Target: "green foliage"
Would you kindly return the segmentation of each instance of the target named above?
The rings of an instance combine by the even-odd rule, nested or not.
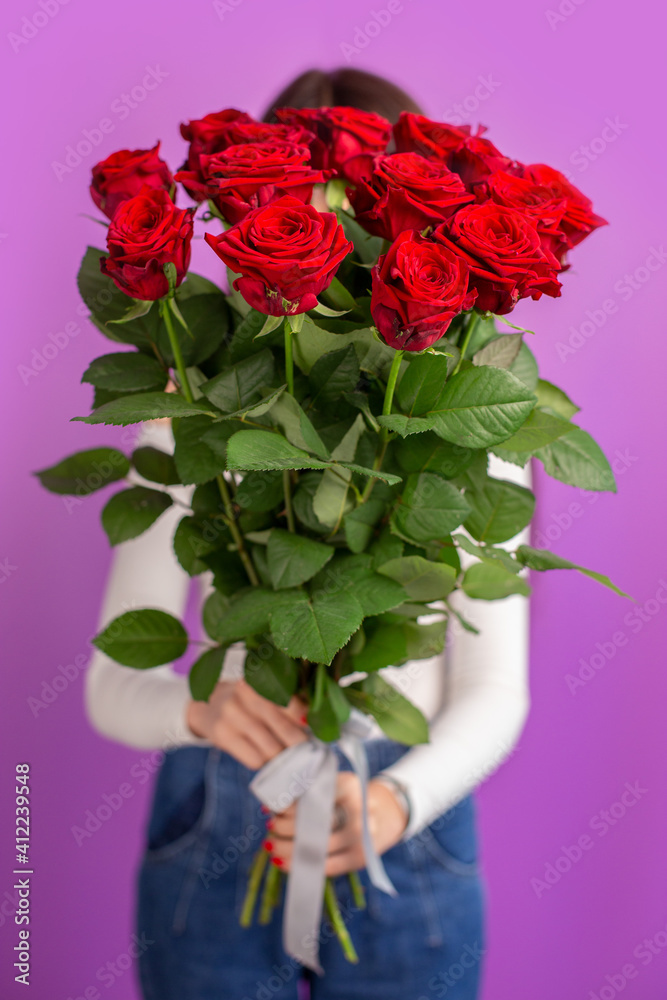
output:
[[[34,473],[39,479],[43,487],[54,493],[69,495],[85,496],[125,477],[130,469],[130,462],[124,454],[114,448],[100,447],[74,453],[53,466]]]
[[[155,609],[141,609],[128,611],[115,619],[92,640],[94,645],[105,654],[123,665],[140,669],[149,668],[170,662],[181,657],[187,648],[188,640],[187,634],[181,623],[173,616],[161,610]]]

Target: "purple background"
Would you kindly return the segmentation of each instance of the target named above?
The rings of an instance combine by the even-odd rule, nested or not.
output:
[[[525,304],[514,318],[538,330],[533,345],[544,376],[562,385],[581,407],[580,422],[617,461],[619,495],[590,496],[538,475],[538,528],[557,552],[607,573],[637,599],[634,606],[576,574],[556,573],[533,579],[532,713],[515,755],[480,792],[489,910],[489,943],[483,1000],[538,996],[543,1000],[664,998],[667,980],[664,736],[666,581],[663,469],[665,423],[664,272],[646,270],[645,261],[667,236],[662,138],[664,40],[658,3],[585,0],[519,0],[457,4],[403,0],[382,28],[364,26],[385,16],[386,3],[249,0],[95,4],[76,0],[10,0],[2,12],[3,94],[13,96],[6,110],[0,250],[3,278],[3,509],[0,582],[4,624],[2,801],[11,802],[14,762],[30,760],[33,771],[33,996],[53,1000],[99,995],[116,1000],[135,998],[134,969],[101,983],[96,972],[128,950],[132,887],[148,790],[136,773],[142,753],[103,741],[90,730],[82,712],[82,671],[35,716],[27,699],[40,697],[63,665],[86,662],[110,555],[98,518],[101,494],[68,512],[61,498],[44,492],[29,474],[80,448],[119,442],[123,431],[67,422],[89,408],[91,388],[78,383],[88,362],[111,347],[81,315],[74,276],[86,242],[101,244],[104,232],[81,214],[93,211],[86,190],[91,165],[116,149],[146,147],[159,138],[174,170],[184,157],[177,123],[231,105],[259,114],[271,94],[302,68],[351,64],[389,75],[412,92],[432,117],[454,119],[458,102],[471,122],[484,122],[501,149],[526,162],[545,161],[568,172],[611,223],[577,250],[560,299]],[[23,996],[6,962],[16,938],[11,906],[12,812],[4,807],[0,843],[0,935],[3,943],[2,996]],[[71,829],[125,780],[135,793],[93,836],[77,847]],[[59,179],[53,166],[106,117],[114,130]],[[594,845],[548,889],[532,883],[585,833]],[[641,784],[640,799],[601,836],[594,818],[620,800],[626,782]],[[165,77],[121,118],[119,103],[157,65]],[[199,242],[194,266],[216,276],[214,256]],[[593,676],[571,692],[567,675]],[[654,950],[633,954],[645,939],[655,939]]]

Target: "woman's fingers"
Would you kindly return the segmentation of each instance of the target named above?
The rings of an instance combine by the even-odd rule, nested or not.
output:
[[[303,724],[299,722],[299,718],[296,707],[286,708],[279,706],[258,694],[247,682],[241,681],[238,685],[236,694],[241,705],[278,739],[281,743],[283,748],[307,740]]]

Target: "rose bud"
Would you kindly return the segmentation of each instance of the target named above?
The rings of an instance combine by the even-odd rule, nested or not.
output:
[[[329,285],[342,259],[353,250],[353,244],[347,240],[334,213],[322,212],[286,194],[269,205],[252,210],[238,223],[219,235],[207,233],[204,238],[227,266],[241,276],[233,281],[234,287],[252,307],[263,313],[278,316],[305,312],[317,306],[317,295]]]
[[[452,215],[461,205],[474,201],[474,196],[467,191],[459,176],[451,171],[444,163],[427,159],[416,152],[406,152],[374,157],[372,175],[366,180],[360,178],[355,189],[347,188],[347,194],[355,211],[355,219],[362,227],[372,234],[391,241],[401,232],[411,229],[422,230],[430,225],[436,225]]]
[[[371,314],[381,337],[389,346],[399,350],[422,351],[442,337],[457,314],[472,307],[477,293],[468,287],[468,268],[464,260],[455,252],[435,243],[413,230],[402,232],[372,270]]]
[[[160,142],[148,150],[121,150],[114,153],[93,167],[90,191],[93,200],[99,209],[112,219],[118,207],[122,202],[139,194],[144,186],[151,189],[170,191],[175,183],[167,164],[159,157]]]
[[[529,296],[537,300],[543,293],[553,297],[559,297],[561,285],[556,276],[560,268],[559,262],[550,251],[542,246],[539,234],[528,217],[516,210],[488,202],[484,204],[464,207],[451,219],[435,228],[432,239],[466,259],[470,273],[470,285],[478,291],[476,306],[479,310],[502,314],[509,312],[520,298]]]
[[[338,106],[334,107],[294,109],[296,108],[279,108],[275,113],[281,122],[292,125],[299,125],[311,131],[316,136],[311,145],[313,166],[334,170],[341,176],[352,182],[369,173],[373,156],[385,150],[391,134],[391,125],[386,119],[375,113],[351,107]]]
[[[310,151],[308,147],[283,141],[264,141],[230,146],[218,153],[200,156],[199,171],[181,171],[176,174],[176,180],[180,181],[197,201],[211,199],[225,219],[232,224],[240,221],[250,210],[271,203],[287,193],[305,203],[310,201],[314,183],[324,183],[328,178],[330,171],[314,170],[310,163]]]
[[[194,209],[178,209],[165,191],[145,187],[140,194],[121,203],[109,227],[107,241],[109,256],[100,258],[101,271],[111,277],[123,292],[137,299],[156,300],[167,294],[170,286],[162,268],[167,263],[173,263],[176,269],[176,285],[181,283],[187,272],[190,259],[190,244],[193,232]]]

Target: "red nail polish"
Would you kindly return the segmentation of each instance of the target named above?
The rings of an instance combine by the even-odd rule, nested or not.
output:
[[[266,851],[271,852],[273,849],[273,842],[269,840],[265,840],[263,843],[263,846]]]
[[[274,820],[272,819],[267,819],[265,825],[267,830],[271,830],[274,826]]]
[[[307,714],[303,713],[300,718],[300,722],[304,725],[308,725]]]
[[[263,814],[268,814],[272,811],[265,805],[261,805],[260,810]]]
[[[284,863],[282,859],[275,857],[274,856],[271,860],[272,864],[280,868],[284,866]]]

